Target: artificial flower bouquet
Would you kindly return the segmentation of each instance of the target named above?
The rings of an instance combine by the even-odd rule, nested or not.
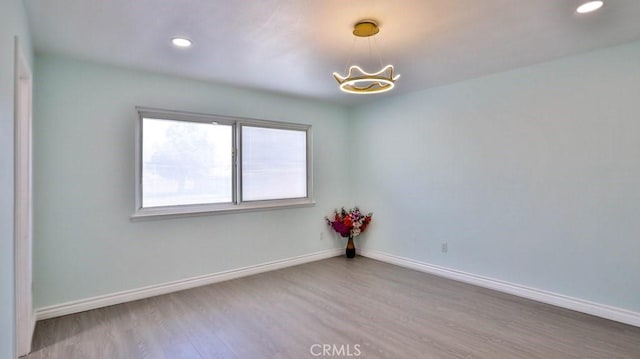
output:
[[[365,231],[371,221],[373,213],[363,214],[357,206],[347,211],[343,206],[340,211],[336,210],[331,216],[324,217],[327,223],[332,229],[343,237],[348,237],[352,238],[359,235]]]

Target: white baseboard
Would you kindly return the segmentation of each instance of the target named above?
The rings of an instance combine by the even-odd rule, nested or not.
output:
[[[362,256],[446,278],[510,294],[544,303],[616,321],[635,326],[640,327],[640,313],[624,309],[588,301],[538,289],[460,271],[426,263],[373,250],[362,249],[358,251]]]
[[[337,256],[344,253],[344,249],[332,249],[319,252],[270,262],[191,278],[114,293],[59,304],[36,309],[36,320],[41,320],[85,311],[142,299],[178,291],[252,275],[298,265]]]
[[[624,309],[587,301],[555,293],[524,286],[418,261],[373,250],[361,249],[358,253],[365,257],[466,283],[549,304],[640,327],[640,313]],[[279,269],[342,255],[345,251],[340,248],[290,258],[232,270],[155,285],[73,301],[37,309],[35,313],[36,321],[80,312],[151,297],[224,281]]]

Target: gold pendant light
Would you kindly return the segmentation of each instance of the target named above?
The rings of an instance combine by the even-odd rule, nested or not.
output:
[[[382,93],[390,90],[395,86],[395,82],[401,75],[394,75],[394,66],[389,64],[383,67],[381,62],[381,68],[378,72],[372,73],[364,71],[361,67],[354,65],[350,66],[344,77],[336,72],[332,73],[334,77],[339,84],[341,90],[348,93],[363,94]],[[372,20],[362,20],[354,25],[353,35],[357,37],[370,37],[378,34],[379,28],[376,22]]]

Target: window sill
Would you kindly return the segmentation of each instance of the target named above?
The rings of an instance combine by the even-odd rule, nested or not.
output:
[[[138,221],[160,219],[166,219],[187,217],[206,216],[210,215],[238,213],[267,210],[287,209],[292,208],[311,207],[315,206],[316,202],[311,200],[303,199],[305,200],[289,200],[284,203],[277,201],[269,201],[249,202],[236,205],[235,204],[221,205],[183,206],[149,208],[137,210],[130,218],[131,221]]]

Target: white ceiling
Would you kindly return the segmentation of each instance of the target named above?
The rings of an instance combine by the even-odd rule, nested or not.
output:
[[[25,0],[36,52],[58,54],[86,60],[157,72],[350,104],[449,83],[640,39],[640,0],[605,0],[605,6],[598,13],[577,15],[575,9],[581,0],[251,0]],[[353,24],[363,18],[378,20],[381,30],[373,42],[375,63],[379,63],[375,49],[379,51],[385,63],[393,63],[401,77],[392,93],[365,96],[341,93],[331,75],[333,71],[344,72],[349,57],[371,71],[367,39],[355,39],[351,33]],[[179,34],[195,41],[190,49],[177,49],[170,44],[170,39]]]

